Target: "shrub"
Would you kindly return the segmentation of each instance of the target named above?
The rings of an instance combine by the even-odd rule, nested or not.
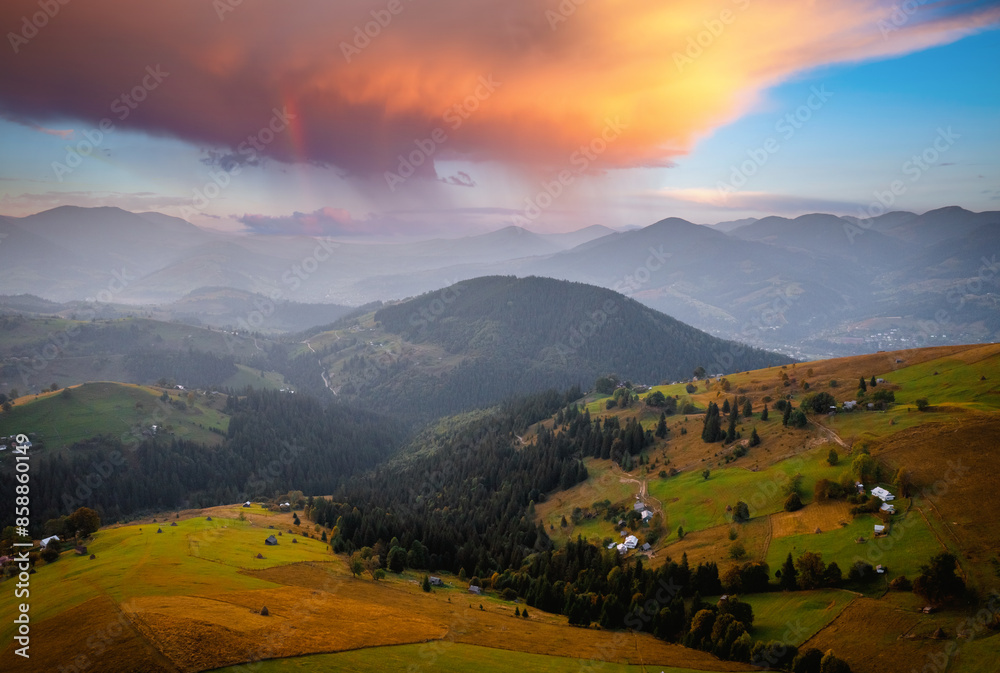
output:
[[[928,410],[930,406],[928,400],[925,398],[921,398],[916,400],[916,404],[918,411],[924,412]]]
[[[889,585],[889,589],[893,591],[912,591],[912,582],[905,576],[899,576],[890,581]]]
[[[792,492],[786,499],[784,503],[784,511],[791,512],[797,511],[803,507],[803,504],[799,495],[797,492]]]

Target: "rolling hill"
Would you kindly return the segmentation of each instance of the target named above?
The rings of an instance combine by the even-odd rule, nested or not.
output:
[[[700,365],[712,371],[733,371],[791,362],[789,358],[717,339],[612,291],[596,287],[543,278],[487,277],[466,281],[446,289],[383,308],[344,327],[309,339],[329,376],[332,388],[344,399],[355,399],[382,409],[428,417],[496,404],[506,397],[550,388],[590,387],[598,376],[610,373],[638,382],[649,383],[686,378]]]

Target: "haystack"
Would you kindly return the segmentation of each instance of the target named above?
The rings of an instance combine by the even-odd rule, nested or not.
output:
[[[265,605],[263,606],[259,614],[262,616],[269,616],[269,612]]]
[[[159,529],[155,532],[157,533],[160,534],[158,533],[163,533],[162,529],[161,528],[157,528]]]

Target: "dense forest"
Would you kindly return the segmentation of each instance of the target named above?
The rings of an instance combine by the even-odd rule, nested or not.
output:
[[[389,400],[428,418],[493,404],[514,395],[530,393],[551,386],[588,385],[601,375],[614,371],[624,379],[649,384],[685,379],[700,365],[712,372],[742,371],[792,362],[787,357],[716,338],[610,290],[548,278],[483,277],[376,311],[375,319],[385,331],[400,335],[409,342],[435,344],[451,354],[466,356],[460,365],[443,375],[414,367],[403,361],[388,365],[363,356],[345,364],[345,370],[359,373],[358,382],[348,393],[376,404]]]
[[[341,405],[325,407],[308,396],[249,390],[229,396],[225,410],[231,415],[227,437],[220,446],[212,447],[168,437],[149,437],[133,444],[114,437],[98,437],[73,445],[67,452],[37,455],[32,462],[32,522],[40,533],[42,522],[86,505],[99,511],[102,521],[111,522],[143,512],[186,507],[212,506],[252,498],[266,498],[295,489],[328,494],[357,472],[369,469],[394,454],[404,441],[404,429],[390,418]],[[0,489],[5,493],[14,493],[12,464],[0,476]]]
[[[638,422],[620,425],[616,418],[594,421],[574,403],[578,390],[561,395],[552,392],[507,404],[488,413],[459,418],[420,442],[424,452],[408,453],[339,489],[331,500],[310,497],[307,517],[333,530],[331,546],[399,572],[408,567],[428,571],[448,570],[478,586],[488,586],[508,600],[521,597],[527,606],[567,616],[570,624],[645,631],[662,639],[709,651],[720,657],[774,668],[788,667],[799,652],[784,643],[756,641],[752,635],[753,613],[750,606],[733,597],[708,604],[700,597],[720,595],[724,590],[747,593],[769,590],[770,571],[766,563],[748,562],[721,576],[714,562],[690,567],[685,556],[655,569],[645,569],[641,559],[626,559],[613,550],[579,538],[555,550],[543,526],[534,522],[534,503],[544,501],[547,493],[571,487],[588,476],[581,459],[592,454],[622,461],[641,452],[653,438]],[[558,424],[554,430],[540,429],[534,442],[523,444],[518,434],[532,422],[555,415]]]

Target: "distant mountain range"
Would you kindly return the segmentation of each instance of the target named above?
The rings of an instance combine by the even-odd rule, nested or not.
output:
[[[203,304],[198,294],[227,288],[280,301],[351,306],[415,296],[483,275],[544,276],[587,283],[618,290],[651,307],[711,333],[799,355],[822,356],[893,347],[999,340],[1000,212],[973,213],[954,206],[923,213],[893,212],[865,221],[825,214],[740,220],[705,227],[672,217],[643,228],[617,232],[597,224],[568,234],[541,235],[516,227],[464,238],[383,244],[327,241],[303,236],[235,235],[207,231],[160,213],[131,213],[115,208],[61,207],[24,218],[0,218],[0,284],[7,295],[27,293],[58,302],[86,299],[118,304]]]

